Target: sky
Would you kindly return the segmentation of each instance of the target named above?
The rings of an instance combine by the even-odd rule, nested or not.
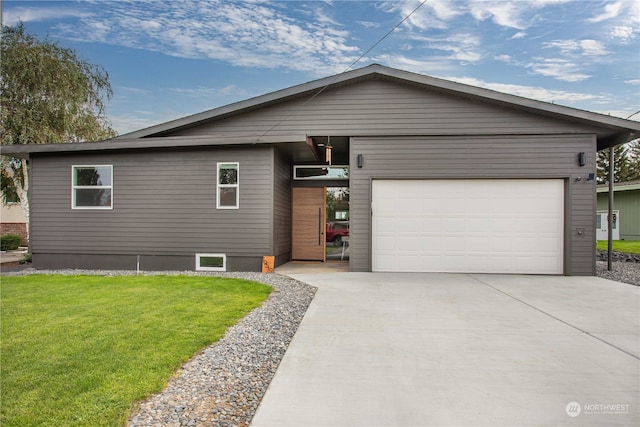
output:
[[[640,110],[640,0],[425,0],[381,1],[327,1],[137,0],[23,1],[1,0],[3,26],[23,22],[27,32],[74,50],[80,57],[106,69],[114,92],[107,109],[107,118],[119,135],[374,63],[534,99],[624,118]],[[631,119],[640,120],[640,112]]]

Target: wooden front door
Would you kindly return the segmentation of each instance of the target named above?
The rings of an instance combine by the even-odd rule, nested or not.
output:
[[[325,188],[313,188],[293,187],[292,192],[292,260],[325,261],[325,230],[326,226],[325,215]]]

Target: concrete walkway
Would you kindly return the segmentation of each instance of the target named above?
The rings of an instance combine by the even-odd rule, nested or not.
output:
[[[598,278],[490,275],[355,273],[293,274],[296,279],[320,287],[253,420],[253,427],[280,426],[447,426],[640,425],[640,288]]]

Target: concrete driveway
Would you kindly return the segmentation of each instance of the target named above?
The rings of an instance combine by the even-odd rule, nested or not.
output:
[[[640,425],[640,288],[599,278],[540,276],[386,273],[336,273],[328,274],[296,274],[291,276],[319,288],[252,422],[252,426],[449,426]]]

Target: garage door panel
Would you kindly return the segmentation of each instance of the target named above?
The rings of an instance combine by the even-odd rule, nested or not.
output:
[[[384,216],[380,212],[379,215],[374,218],[373,222],[373,226],[379,230],[385,230],[385,232],[381,232],[381,234],[387,233],[389,234],[398,232],[397,227],[399,223],[394,212],[391,216]]]
[[[399,221],[396,228],[399,233],[414,233],[420,231],[420,227],[421,219],[417,216],[405,216],[402,221]]]
[[[372,266],[374,271],[420,271],[530,273],[560,274],[563,270],[564,185],[562,180],[422,180],[399,181],[373,181]]]
[[[441,221],[442,225],[442,232],[446,234],[453,233],[457,233],[461,232],[465,230],[466,218],[462,217],[454,217],[449,214],[445,213],[446,217],[435,220],[437,221]]]

